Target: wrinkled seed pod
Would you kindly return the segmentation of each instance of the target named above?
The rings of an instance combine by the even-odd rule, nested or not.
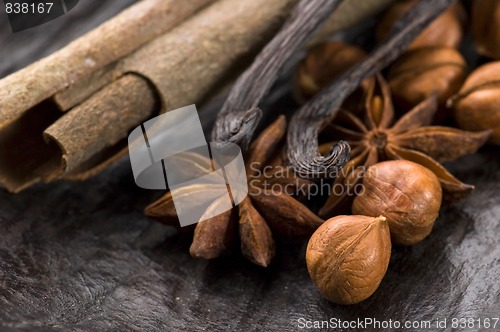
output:
[[[306,57],[302,60],[297,69],[294,80],[294,97],[301,103],[309,99],[332,82],[348,69],[363,59],[367,55],[364,51],[356,46],[350,45],[337,41],[329,41],[318,45],[310,49]]]
[[[353,203],[352,210],[353,214],[361,214],[371,216],[377,216],[382,215],[387,218],[393,243],[403,245],[413,245],[418,243],[428,236],[438,215],[442,200],[442,190],[438,179],[432,171],[418,164],[405,160],[392,160],[375,164],[368,168],[363,180],[364,192],[356,197]]]
[[[493,131],[490,142],[494,144],[500,145],[500,61],[495,61],[479,67],[469,75],[459,93],[449,100],[449,104],[453,106],[456,121],[459,127],[466,130],[475,131],[480,131],[490,129]]]
[[[478,53],[485,56],[496,59],[500,59],[500,1],[496,0],[474,0],[472,3],[472,12],[471,16],[473,37]]]
[[[340,304],[352,304],[357,303],[371,296],[377,289],[387,270],[391,253],[391,245],[389,229],[385,217],[371,217],[355,215],[349,216],[339,216],[329,219],[319,227],[309,240],[306,255],[307,268],[313,281],[323,295],[330,301]]]
[[[438,17],[409,45],[409,49],[417,48],[427,46],[444,46],[457,48],[461,43],[463,36],[463,28],[465,24],[466,16],[464,8],[458,3],[451,7]],[[394,4],[385,12],[376,29],[376,37],[379,42],[385,38],[397,20],[401,17],[419,1],[417,0],[408,0],[404,1],[399,1]]]
[[[415,106],[420,102],[435,93],[438,95],[439,104],[444,105],[449,97],[459,91],[467,75],[467,64],[465,60],[459,52],[453,48],[443,47],[426,47],[410,50],[404,54],[391,66],[388,77],[388,82],[393,96],[396,103],[400,108],[408,110]]]

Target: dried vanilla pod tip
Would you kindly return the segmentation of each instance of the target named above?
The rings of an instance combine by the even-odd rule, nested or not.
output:
[[[428,46],[443,46],[456,48],[459,47],[463,37],[466,18],[466,14],[463,6],[458,3],[451,7],[435,19],[420,35],[415,38],[408,48],[411,49]],[[376,36],[379,43],[386,37],[396,21],[400,18],[420,0],[405,0],[395,2],[385,13],[382,17],[376,29]]]
[[[472,3],[472,11],[471,18],[473,39],[478,53],[485,56],[496,59],[500,59],[500,1],[496,0],[474,0]]]
[[[439,212],[442,200],[442,190],[438,179],[432,171],[416,163],[405,160],[393,160],[375,164],[368,169],[363,179],[364,193],[356,197],[353,203],[352,210],[354,214],[361,214],[371,216],[382,215],[387,218],[393,243],[401,245],[413,245],[418,243],[429,235]]]
[[[472,72],[468,77],[458,94],[449,99],[448,104],[453,107],[455,119],[459,127],[466,130],[474,131],[493,130],[489,142],[498,145],[500,145],[500,66],[500,61],[495,61],[481,66]]]
[[[313,281],[323,295],[330,301],[340,304],[353,304],[365,300],[376,291],[387,270],[391,253],[391,244],[389,228],[385,217],[371,217],[359,215],[341,215],[328,220],[317,229],[308,242],[306,257],[307,268]]]
[[[308,100],[342,74],[348,69],[366,57],[366,53],[361,48],[338,41],[327,41],[310,49],[306,57],[302,60],[297,69],[294,80],[294,96],[300,103]]]
[[[404,54],[391,66],[388,77],[388,81],[394,100],[399,107],[406,109],[416,106],[417,104],[433,94],[437,94],[439,104],[444,105],[449,97],[459,91],[467,75],[467,64],[465,60],[462,56],[456,49],[447,47],[426,47],[409,50]]]

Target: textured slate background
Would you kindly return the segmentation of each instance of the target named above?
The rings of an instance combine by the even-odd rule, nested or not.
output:
[[[0,189],[0,331],[179,330],[297,330],[299,318],[322,320],[333,318],[348,320],[371,317],[381,320],[432,320],[456,317],[500,317],[500,158],[498,148],[489,147],[478,154],[448,165],[459,178],[476,185],[477,189],[465,202],[443,208],[431,236],[421,244],[410,248],[394,248],[389,270],[378,291],[367,301],[348,307],[331,304],[320,297],[307,274],[304,258],[304,245],[281,245],[271,268],[261,269],[236,256],[210,262],[191,259],[188,253],[190,236],[153,222],[142,215],[142,208],[160,194],[136,188],[127,159],[89,181],[81,183],[58,183],[37,186],[14,196]],[[133,1],[81,0],[79,6],[65,16],[42,26],[12,35],[3,10],[0,14],[0,77],[4,76],[55,50],[114,14]]]

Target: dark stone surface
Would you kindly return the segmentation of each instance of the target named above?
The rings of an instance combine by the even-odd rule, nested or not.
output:
[[[59,182],[48,185],[39,185],[13,196],[0,188],[0,331],[50,331],[65,330],[88,331],[104,330],[173,331],[215,330],[282,331],[298,329],[298,319],[323,320],[334,318],[353,320],[369,317],[381,320],[431,320],[442,319],[456,317],[500,317],[500,157],[498,148],[489,147],[475,155],[450,164],[450,169],[461,179],[476,186],[477,190],[464,202],[443,208],[432,234],[421,244],[408,248],[394,248],[389,270],[377,292],[368,300],[353,306],[333,305],[320,297],[307,274],[304,258],[304,245],[281,245],[273,264],[267,270],[257,267],[236,256],[210,262],[192,259],[188,253],[190,238],[188,234],[179,235],[172,229],[155,223],[142,215],[142,208],[160,194],[136,188],[127,159],[94,178],[82,183]],[[3,16],[0,22],[0,77],[59,47],[107,18],[132,1],[81,0],[78,6],[66,16],[34,29],[12,35]]]

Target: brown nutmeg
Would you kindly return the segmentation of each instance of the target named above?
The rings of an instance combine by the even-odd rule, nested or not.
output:
[[[459,127],[466,130],[475,131],[492,130],[492,134],[489,142],[500,146],[500,105],[499,101],[500,91],[500,61],[495,61],[479,67],[469,75],[459,93],[450,99],[449,103],[453,108],[456,121]]]
[[[298,66],[294,81],[294,97],[301,103],[309,99],[355,64],[363,59],[367,55],[363,50],[355,46],[336,41],[329,41],[311,48],[307,55]]]
[[[500,1],[496,0],[474,0],[472,3],[472,12],[471,16],[473,37],[478,53],[485,56],[496,59],[500,59]]]
[[[463,36],[463,28],[465,24],[466,16],[464,8],[458,3],[451,7],[438,17],[418,36],[414,40],[409,46],[408,49],[430,46],[444,46],[457,48],[461,43]],[[379,23],[376,30],[376,36],[378,41],[382,41],[386,37],[393,26],[402,16],[416,4],[420,0],[408,0],[404,1],[398,1],[390,7],[385,13]]]
[[[419,103],[433,94],[437,94],[439,103],[444,106],[449,97],[459,91],[467,75],[467,65],[465,60],[462,56],[456,49],[447,47],[425,47],[411,50],[402,55],[391,67],[389,72],[388,81],[392,94],[397,105],[403,109],[411,109]]]
[[[393,160],[379,163],[368,168],[363,180],[364,192],[356,197],[353,203],[352,210],[354,214],[361,214],[371,216],[382,215],[387,218],[393,243],[403,245],[413,245],[421,241],[430,234],[440,208],[442,199],[442,190],[438,179],[432,171],[418,164],[405,160]]]
[[[391,245],[389,229],[385,217],[376,218],[357,215],[350,216],[339,216],[329,219],[319,227],[309,240],[306,255],[307,268],[312,279],[319,290],[328,300],[340,304],[353,304],[361,301],[372,295],[377,289],[387,270],[391,252]]]

